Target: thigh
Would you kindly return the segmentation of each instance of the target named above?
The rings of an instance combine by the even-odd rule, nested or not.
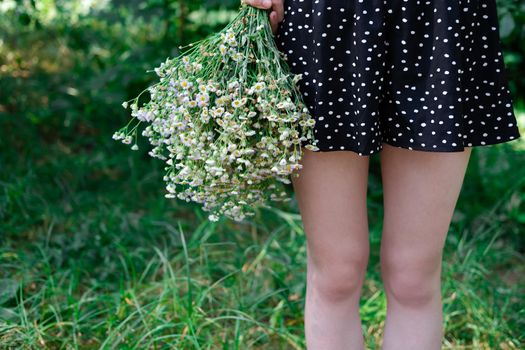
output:
[[[435,270],[441,261],[442,250],[456,203],[459,196],[470,154],[472,148],[466,147],[463,152],[432,152],[408,150],[385,143],[380,155],[382,179],[384,192],[384,208],[383,233],[381,247],[381,259],[388,262],[393,260],[395,266],[401,265],[405,268],[412,271],[426,268]]]
[[[317,267],[338,266],[345,263],[354,263],[368,257],[368,235],[367,200],[366,202],[369,156],[360,156],[353,152],[349,151],[315,152],[306,150],[301,161],[303,167],[299,172],[299,177],[292,177],[293,184],[307,238],[308,256]]]

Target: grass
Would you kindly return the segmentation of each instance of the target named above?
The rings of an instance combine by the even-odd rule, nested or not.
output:
[[[261,209],[253,219],[240,225],[229,221],[210,222],[196,205],[163,198],[161,163],[148,157],[145,144],[138,153],[110,139],[113,131],[127,119],[119,103],[143,88],[147,81],[142,71],[155,65],[151,62],[164,55],[160,22],[149,26],[132,16],[123,21],[88,15],[75,24],[19,30],[18,19],[1,18],[0,26],[6,34],[0,46],[0,92],[11,92],[0,97],[0,162],[0,350],[54,349],[224,349],[276,350],[304,349],[303,310],[305,291],[306,240],[295,200],[271,209]],[[445,318],[445,349],[525,349],[525,283],[525,139],[511,143],[474,149],[447,239],[443,265],[443,295]],[[368,349],[380,349],[386,302],[379,273],[379,248],[382,223],[382,196],[379,157],[371,157],[368,204],[369,211],[371,255],[361,302],[361,315]],[[519,124],[525,136],[525,104],[520,101],[517,106]]]
[[[47,142],[45,136],[28,127],[25,133],[35,132],[34,144],[24,149],[28,158],[12,157],[9,169],[2,167],[0,277],[0,349],[305,349],[302,316],[305,291],[305,237],[295,201],[270,210],[261,209],[251,221],[241,224],[228,221],[208,222],[204,213],[194,205],[163,199],[159,164],[144,154],[133,153],[109,140],[102,140],[89,152],[74,143]],[[525,329],[523,293],[524,253],[525,153],[515,144],[475,149],[447,241],[443,269],[443,292],[446,332],[444,349],[520,349],[525,343],[520,329]],[[369,349],[379,349],[386,304],[379,273],[378,261],[382,208],[378,158],[372,158],[369,201],[372,254],[361,301],[361,315]]]

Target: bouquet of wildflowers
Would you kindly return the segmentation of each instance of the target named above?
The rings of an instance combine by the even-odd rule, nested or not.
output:
[[[132,117],[128,124],[114,133],[113,138],[138,149],[136,142],[139,124],[148,123],[142,132],[152,146],[149,155],[165,161],[166,197],[201,203],[211,221],[217,221],[222,214],[238,222],[253,213],[255,205],[264,205],[268,200],[279,201],[289,200],[283,184],[290,184],[289,176],[301,167],[301,144],[312,150],[317,150],[313,132],[314,120],[309,114],[296,84],[301,77],[290,72],[285,55],[277,49],[266,11],[242,4],[239,13],[222,31],[185,47],[190,48],[175,58],[169,58],[154,70],[160,80],[132,100],[123,103],[124,108],[130,108]],[[150,97],[149,101],[139,106],[139,97],[148,90]]]

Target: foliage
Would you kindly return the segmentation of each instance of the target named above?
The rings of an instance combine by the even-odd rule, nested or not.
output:
[[[302,145],[311,150],[318,148],[304,141],[318,142],[313,137],[314,120],[308,112],[296,83],[302,76],[292,74],[286,63],[284,54],[279,51],[273,37],[267,12],[244,4],[238,14],[224,29],[194,44],[177,58],[169,58],[154,70],[159,77],[159,81],[142,92],[149,92],[150,97],[146,103],[139,105],[140,95],[123,103],[124,109],[130,107],[132,118],[126,125],[114,133],[113,138],[127,144],[134,142],[130,149],[139,150],[136,142],[142,122],[148,124],[141,133],[154,148],[147,154],[165,161],[166,197],[201,203],[204,210],[211,212],[208,219],[216,221],[223,215],[238,221],[253,215],[253,207],[273,201],[286,201],[290,199],[282,187],[282,183],[289,184],[291,175],[301,167]]]
[[[0,349],[282,349],[304,348],[301,319],[305,292],[305,239],[295,202],[258,211],[254,219],[240,225],[230,221],[208,222],[202,210],[194,205],[162,198],[162,167],[148,156],[146,145],[133,154],[110,138],[114,130],[127,121],[127,112],[119,105],[151,84],[156,76],[145,74],[168,56],[178,55],[178,46],[191,43],[221,28],[236,14],[237,1],[110,0],[18,0],[0,1],[0,219]],[[447,242],[443,267],[446,349],[519,349],[525,347],[523,285],[525,249],[525,144],[522,139],[513,144],[474,149]],[[378,157],[371,157],[369,192],[372,254],[363,295],[361,312],[369,349],[379,349],[385,302],[380,280],[378,260],[382,212],[382,195]],[[524,42],[524,6],[518,1],[501,1],[502,35],[521,130],[525,130],[523,73]]]

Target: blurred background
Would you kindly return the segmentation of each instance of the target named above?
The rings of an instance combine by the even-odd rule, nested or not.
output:
[[[256,217],[238,225],[225,219],[213,224],[197,205],[164,198],[162,162],[149,157],[144,139],[138,152],[111,139],[112,134],[129,120],[129,112],[120,106],[155,81],[154,73],[147,73],[167,57],[178,55],[177,46],[188,44],[222,28],[236,14],[238,0],[0,0],[0,349],[304,349],[302,309],[305,295],[305,237],[295,200],[257,211]],[[474,149],[446,244],[443,272],[446,349],[525,349],[524,259],[525,255],[525,140]],[[382,197],[379,157],[371,157],[369,188],[371,258],[363,293],[361,315],[369,349],[379,348],[386,304],[379,273],[378,259],[382,220]],[[498,0],[501,39],[520,128],[525,135],[525,4],[521,1]]]

